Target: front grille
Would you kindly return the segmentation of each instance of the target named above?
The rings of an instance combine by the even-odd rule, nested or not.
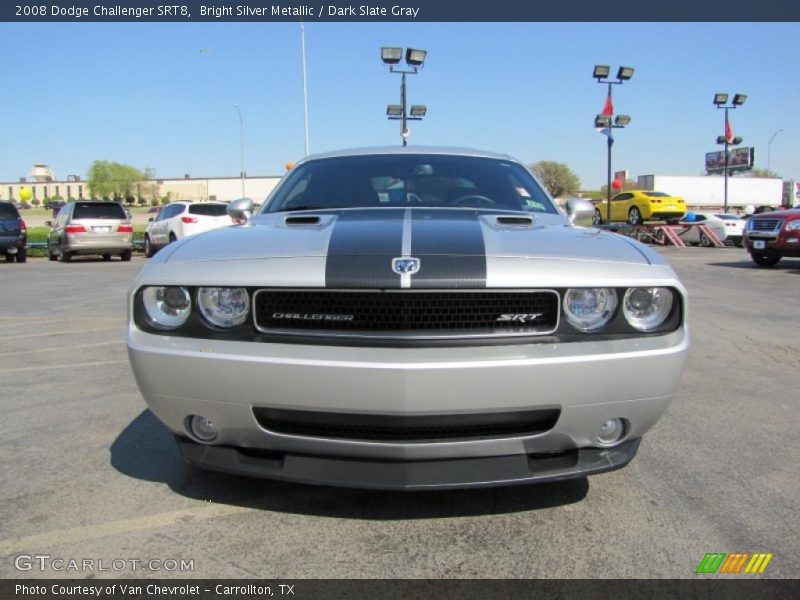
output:
[[[256,327],[262,332],[271,333],[386,338],[436,338],[550,334],[557,328],[559,316],[559,295],[553,290],[464,292],[280,290],[260,290],[255,294],[254,309]]]
[[[779,229],[782,222],[780,219],[751,219],[748,229],[749,231],[762,232],[773,232]]]
[[[502,413],[407,416],[301,411],[254,407],[252,412],[260,426],[272,432],[295,436],[382,442],[400,442],[415,443],[451,440],[485,439],[528,436],[542,433],[551,429],[558,420],[561,410],[554,408]]]

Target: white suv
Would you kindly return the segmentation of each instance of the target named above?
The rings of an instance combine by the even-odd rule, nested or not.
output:
[[[161,248],[172,242],[188,236],[231,225],[233,222],[227,214],[227,205],[222,203],[182,201],[171,203],[163,208],[157,216],[149,222],[145,235],[145,252],[147,257],[151,257]]]

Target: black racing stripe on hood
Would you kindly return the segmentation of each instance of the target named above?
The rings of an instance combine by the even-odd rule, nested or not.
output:
[[[479,219],[480,212],[468,210],[436,210],[414,209],[412,214],[411,255],[420,259],[420,270],[411,277],[411,288],[485,288],[487,273],[486,251],[482,226]]]
[[[338,216],[330,238],[326,263],[326,288],[358,288],[367,289],[400,287],[400,275],[392,271],[392,259],[401,255],[404,210],[385,209],[343,210]]]

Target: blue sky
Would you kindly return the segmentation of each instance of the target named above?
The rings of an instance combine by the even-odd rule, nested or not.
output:
[[[630,127],[615,134],[614,169],[628,169],[633,177],[645,174],[702,175],[704,153],[715,150],[715,136],[723,134],[723,114],[711,104],[714,92],[747,93],[748,103],[731,114],[734,132],[756,148],[756,164],[766,167],[768,139],[781,128],[772,145],[771,168],[786,178],[800,179],[800,24],[702,23],[589,24],[485,23],[311,23],[306,26],[311,153],[346,147],[400,143],[398,122],[385,120],[385,105],[399,101],[400,76],[389,74],[378,58],[381,45],[420,47],[430,52],[424,70],[409,80],[409,102],[428,105],[428,118],[411,126],[411,144],[467,146],[508,153],[528,163],[544,159],[567,163],[578,175],[587,190],[605,183],[605,138],[593,128],[593,117],[602,109],[606,91],[591,78],[593,64],[629,65],[637,69],[633,80],[615,88],[615,111],[632,115]],[[304,156],[299,24],[288,23],[90,24],[4,24],[0,24],[0,77],[6,88],[0,96],[0,181],[26,175],[34,161],[50,164],[61,179],[72,173],[84,175],[95,158],[154,168],[161,177],[238,175],[239,168],[239,125],[233,104],[240,104],[245,123],[246,169],[249,174],[281,174],[285,163]]]

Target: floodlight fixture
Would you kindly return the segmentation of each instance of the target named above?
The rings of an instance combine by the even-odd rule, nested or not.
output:
[[[387,106],[386,114],[391,117],[399,117],[403,115],[403,105],[398,105],[392,104]]]
[[[409,66],[416,67],[421,67],[425,61],[427,52],[425,50],[408,48],[406,52],[406,62]]]
[[[631,79],[634,73],[634,68],[630,67],[620,66],[617,75],[617,79],[623,81]]]
[[[398,47],[381,47],[381,57],[383,62],[390,65],[397,64],[402,60],[403,49]]]
[[[610,73],[610,67],[607,65],[595,65],[593,73],[593,78],[600,80],[608,77]]]
[[[610,115],[598,114],[595,119],[595,127],[602,128],[606,128],[611,127],[612,120]]]
[[[713,103],[718,106],[721,106],[727,103],[728,99],[728,94],[722,93],[715,93]]]
[[[412,105],[410,108],[410,113],[411,117],[421,118],[426,115],[427,109],[425,105]]]
[[[628,115],[617,115],[615,119],[615,125],[619,127],[623,127],[627,126],[630,122],[632,118]]]
[[[724,144],[727,142],[727,138],[724,136],[721,135],[717,137],[716,142],[718,144]]]
[[[738,145],[742,143],[743,142],[743,138],[739,136],[732,138],[731,143],[733,145]]]
[[[734,106],[738,106],[742,105],[746,102],[747,96],[748,95],[742,94],[737,94],[739,93],[735,94],[733,100],[733,104]]]

